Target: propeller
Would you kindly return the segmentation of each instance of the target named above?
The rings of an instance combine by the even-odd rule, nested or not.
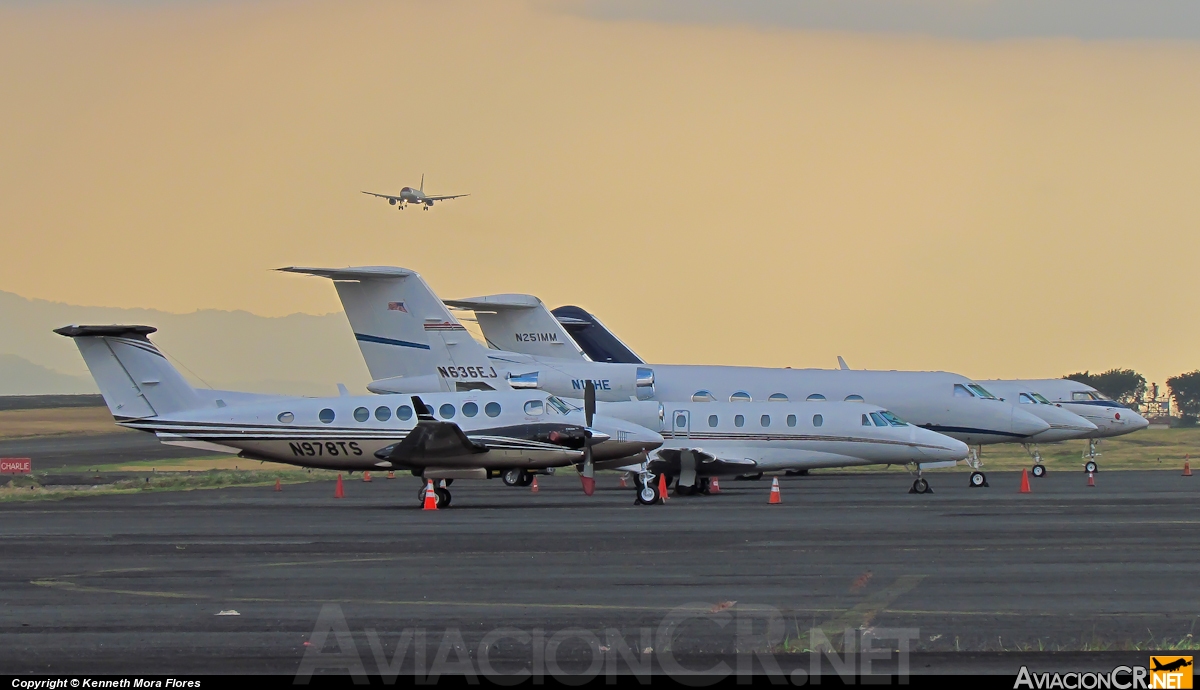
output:
[[[581,481],[585,495],[591,496],[594,492],[595,483],[594,476],[594,463],[592,457],[592,449],[591,444],[592,432],[591,428],[596,408],[596,393],[594,384],[590,379],[585,382],[584,395],[585,435],[585,443],[583,451],[583,466],[581,472]]]

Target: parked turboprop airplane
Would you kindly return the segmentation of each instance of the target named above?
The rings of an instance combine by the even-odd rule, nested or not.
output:
[[[593,362],[584,357],[542,357],[500,350],[488,350],[471,338],[416,272],[396,267],[368,267],[337,269],[291,267],[280,270],[332,278],[374,380],[367,388],[378,393],[461,389],[470,386],[545,390],[566,397],[580,397],[586,381],[594,381],[601,401],[641,400],[744,403],[756,400],[772,402],[829,400],[868,401],[887,408],[909,422],[974,445],[1022,440],[1048,430],[1048,423],[989,396],[972,393],[970,379],[943,372],[908,372],[769,369],[753,367],[654,365]],[[523,299],[524,308],[545,310],[535,298],[532,304]],[[552,344],[538,338],[539,347],[554,348]],[[511,341],[527,342],[518,331]],[[506,341],[489,333],[489,342]],[[484,297],[456,303],[481,302]]]
[[[1085,454],[1085,470],[1092,472],[1098,471],[1096,445],[1100,439],[1119,436],[1149,427],[1149,422],[1135,410],[1109,398],[1091,386],[1066,379],[1039,379],[1035,380],[1001,380],[987,381],[988,385],[1007,391],[1021,390],[1036,391],[1039,399],[1084,418],[1097,427],[1095,431],[1079,436],[1089,440],[1088,450]]]
[[[467,196],[469,194],[449,195],[436,195],[426,196],[423,192],[423,183],[424,175],[422,174],[420,187],[415,189],[406,186],[396,195],[383,194],[363,191],[364,194],[387,199],[390,205],[398,205],[398,210],[403,210],[408,203],[423,205],[426,211],[437,201],[447,200]]]
[[[552,395],[537,391],[473,391],[466,393],[430,393],[419,396],[346,396],[334,398],[285,397],[193,388],[148,339],[153,326],[66,326],[54,332],[73,338],[118,425],[156,434],[163,443],[236,454],[240,457],[336,470],[400,469],[427,480],[480,479],[511,475],[523,483],[535,472],[594,460],[626,459],[661,446],[661,435],[632,423],[603,416],[593,418]],[[439,503],[448,507],[452,497],[444,487],[435,490]]]

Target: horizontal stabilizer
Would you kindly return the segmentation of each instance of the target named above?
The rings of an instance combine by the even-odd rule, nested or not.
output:
[[[362,267],[330,268],[310,267],[286,267],[275,269],[281,272],[285,272],[323,277],[339,281],[396,278],[404,278],[415,274],[415,272],[399,267],[379,266],[364,266]]]

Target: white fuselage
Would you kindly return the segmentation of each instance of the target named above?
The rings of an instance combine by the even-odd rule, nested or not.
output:
[[[1066,379],[1040,379],[1038,380],[1018,380],[1010,382],[1038,392],[1052,403],[1086,419],[1098,428],[1084,438],[1105,438],[1123,435],[1148,427],[1150,423],[1137,412],[1115,401],[1109,399],[1091,386]]]
[[[1026,441],[1051,429],[1049,423],[1002,400],[985,398],[972,392],[970,379],[952,373],[860,370],[780,369],[735,366],[614,364],[540,359],[512,353],[489,351],[489,359],[502,371],[525,374],[539,389],[565,397],[580,397],[584,382],[589,378],[596,382],[599,398],[608,400],[653,399],[670,406],[672,402],[692,401],[755,402],[775,400],[793,402],[820,399],[831,401],[865,401],[889,409],[906,421],[947,435],[971,445]],[[638,372],[649,374],[652,385],[637,386]]]
[[[805,469],[875,464],[917,464],[960,460],[967,456],[968,448],[964,443],[939,433],[905,423],[876,405],[852,402],[758,403],[687,402],[666,404],[667,413],[659,431],[665,443],[654,455],[660,458],[675,460],[678,450],[687,449],[708,460],[700,462],[699,475],[732,474],[790,469]]]
[[[190,410],[143,419],[121,420],[123,426],[155,432],[164,443],[229,452],[241,452],[244,456],[302,466],[340,470],[368,470],[393,467],[374,453],[404,439],[417,423],[412,397],[397,395],[372,395],[331,398],[296,398],[274,397],[200,410]],[[551,396],[540,392],[497,392],[479,391],[468,394],[432,393],[420,395],[438,420],[455,422],[472,441],[488,446],[488,452],[440,460],[429,466],[460,468],[546,468],[579,463],[583,451],[540,439],[553,428],[585,426],[582,411],[573,409],[564,414],[548,402]],[[597,415],[591,428],[607,437],[592,445],[594,458],[601,460],[632,456],[657,447],[662,441],[657,433],[626,421]],[[422,470],[422,466],[395,469]]]

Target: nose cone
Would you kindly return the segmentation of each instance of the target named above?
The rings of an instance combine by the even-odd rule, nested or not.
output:
[[[1018,409],[1015,405],[1012,405],[1011,422],[1010,432],[1022,437],[1031,437],[1044,432],[1050,429],[1050,424],[1036,416]]]
[[[604,440],[598,441],[593,440],[592,451],[595,460],[610,460],[635,455],[658,448],[664,441],[663,437],[654,431],[632,423],[605,417],[594,417],[592,429],[600,434],[592,438],[597,439],[601,435],[605,436]]]
[[[1043,405],[1029,405],[1018,409],[1035,415],[1050,425],[1049,429],[1034,436],[1029,440],[1033,442],[1044,443],[1055,442],[1086,437],[1096,432],[1097,426],[1090,421],[1074,413],[1059,407],[1041,404]]]
[[[1119,412],[1122,421],[1130,432],[1147,428],[1149,425],[1149,421],[1135,411],[1130,409],[1124,409]]]
[[[921,444],[918,450],[930,461],[936,461],[961,460],[967,457],[970,449],[966,443],[942,434],[925,429],[915,428],[915,436],[914,440]]]

